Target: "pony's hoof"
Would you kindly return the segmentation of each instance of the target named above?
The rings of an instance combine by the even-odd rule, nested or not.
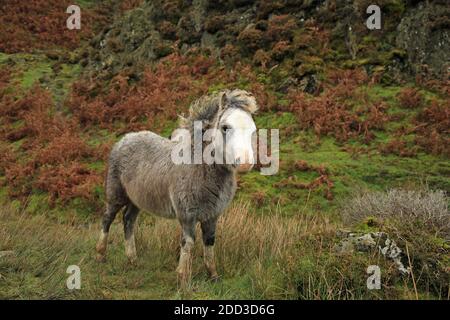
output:
[[[191,280],[189,275],[185,273],[177,271],[177,281],[180,287],[183,289],[187,288],[189,286],[190,280]]]
[[[210,276],[210,281],[215,283],[219,282],[221,278],[220,277],[218,274],[214,274]]]
[[[135,256],[131,257],[128,257],[128,261],[131,265],[136,266],[137,264],[137,257]]]
[[[100,263],[102,263],[106,262],[106,255],[101,254],[97,254],[96,257],[96,261]]]
[[[183,280],[187,279],[187,277],[186,273],[178,270],[176,270],[177,279],[180,281],[185,281]]]

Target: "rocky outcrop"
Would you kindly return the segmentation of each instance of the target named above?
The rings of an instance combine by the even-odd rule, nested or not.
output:
[[[176,50],[185,52],[194,47],[199,48],[230,65],[243,61],[266,70],[276,69],[272,74],[281,91],[286,91],[291,84],[297,84],[306,92],[313,93],[321,74],[328,66],[343,68],[364,66],[370,74],[381,71],[387,81],[400,81],[407,65],[413,75],[427,70],[434,74],[445,75],[448,69],[449,35],[449,9],[439,1],[434,1],[430,4],[423,2],[396,0],[382,1],[383,27],[381,31],[371,31],[365,26],[367,1],[331,0],[183,0],[154,0],[144,1],[141,6],[129,11],[91,41],[91,47],[83,56],[83,65],[88,64],[100,77],[109,78],[119,72],[129,70],[128,74],[138,76],[146,64],[165,56]],[[283,81],[289,78],[289,83]]]
[[[397,28],[398,32],[396,39],[396,45],[407,53],[408,62],[412,73],[421,75],[445,77],[450,70],[450,9],[447,1],[436,1],[434,2],[421,2],[415,7],[407,11]]]
[[[342,240],[334,247],[334,251],[338,254],[348,254],[356,252],[367,252],[379,249],[378,250],[382,256],[393,261],[396,265],[400,273],[405,274],[409,274],[411,269],[405,267],[403,261],[406,260],[403,252],[397,245],[394,240],[390,239],[386,233],[382,232],[372,232],[364,234],[363,233],[341,232]]]
[[[272,61],[272,66],[283,61],[288,55],[292,55],[294,47],[286,43],[292,41],[293,31],[304,21],[306,16],[312,17],[315,9],[325,1],[283,0],[272,1],[260,0],[155,0],[153,1],[144,1],[142,5],[126,13],[123,17],[116,19],[112,25],[92,39],[89,49],[82,56],[82,65],[89,65],[99,76],[110,77],[123,70],[132,69],[131,73],[137,74],[143,70],[143,65],[170,54],[175,49],[184,52],[194,47],[205,49],[218,58],[233,63],[246,57],[251,63],[257,55],[266,54]],[[277,51],[270,57],[268,53],[274,47]],[[255,54],[258,49],[264,51]]]

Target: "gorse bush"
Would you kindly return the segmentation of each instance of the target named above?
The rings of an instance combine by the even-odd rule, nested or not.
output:
[[[70,199],[82,198],[87,200],[91,200],[94,204],[99,201],[95,197],[94,188],[103,182],[103,177],[99,175],[93,170],[89,169],[86,165],[75,161],[66,163],[62,162],[53,166],[42,167],[34,184],[34,186],[41,190],[49,192],[51,202],[58,200],[64,202]]]
[[[0,118],[1,124],[0,137],[2,141],[18,143],[18,147],[14,148],[2,144],[5,154],[0,164],[0,172],[4,173],[4,183],[8,186],[9,196],[25,199],[35,190],[47,192],[52,203],[57,200],[64,202],[79,197],[92,201],[95,197],[92,190],[101,183],[101,175],[90,169],[83,163],[88,159],[102,159],[101,147],[98,151],[87,145],[85,141],[80,137],[81,131],[75,120],[65,117],[61,112],[55,112],[52,98],[50,92],[36,85],[17,99],[12,92],[0,97]],[[22,157],[25,152],[26,157]]]
[[[382,155],[394,154],[397,155],[401,157],[413,157],[417,155],[418,147],[416,146],[410,147],[406,141],[397,138],[392,140],[385,144],[380,145],[378,148]]]
[[[112,128],[114,122],[118,120],[123,121],[126,125],[125,131],[136,130],[157,126],[159,120],[175,120],[182,105],[186,108],[193,99],[207,92],[206,81],[211,79],[213,75],[208,73],[210,67],[213,63],[211,59],[201,56],[194,58],[184,57],[180,55],[174,54],[163,59],[153,68],[148,68],[144,73],[140,82],[135,84],[125,75],[119,75],[113,78],[109,86],[102,90],[101,84],[93,79],[90,83],[82,80],[74,84],[73,90],[68,102],[70,110],[78,119],[81,125],[97,124],[105,128]]]
[[[424,152],[435,155],[450,156],[450,105],[448,99],[443,101],[432,99],[426,102],[426,106],[422,106],[424,102],[418,103],[417,99],[409,95],[399,100],[405,99],[403,108],[418,110],[411,114],[410,123],[400,126],[394,133],[394,138],[387,143],[381,144],[378,148],[382,154],[395,154],[404,157],[412,157],[417,156],[419,152]],[[404,119],[408,113],[397,113],[398,120]],[[407,88],[406,91],[420,92],[415,89]],[[398,94],[399,98],[404,94],[405,89]],[[395,116],[391,116],[392,120],[395,120]],[[412,138],[407,140],[408,135]],[[418,100],[423,101],[422,97]]]
[[[78,30],[69,30],[66,26],[66,22],[70,15],[65,11],[70,5],[77,4],[72,1],[64,0],[33,0],[25,1],[3,0],[0,9],[0,24],[2,27],[2,31],[0,35],[0,51],[8,53],[30,52],[52,48],[59,49],[63,48],[73,50],[81,46],[83,41],[91,39],[100,29],[110,23],[115,10],[113,8],[118,7],[116,11],[123,12],[132,9],[141,4],[143,0],[130,0],[120,1],[116,0],[94,1],[90,4],[86,6],[80,5],[81,9],[81,19],[82,27]]]
[[[423,101],[423,97],[419,90],[415,88],[404,88],[399,92],[398,97],[397,95],[401,107],[411,109],[419,107]]]
[[[0,9],[0,23],[2,26],[2,31],[0,35],[0,50],[7,53],[24,52],[28,52],[34,49],[42,49],[51,46],[61,46],[73,49],[80,45],[80,41],[93,35],[94,27],[94,23],[96,16],[92,10],[83,10],[82,21],[83,27],[75,32],[66,28],[66,21],[69,16],[66,12],[67,7],[74,3],[70,1],[50,0],[39,0],[25,1],[3,0]]]
[[[378,218],[382,220],[395,221],[406,226],[410,225],[412,229],[420,221],[431,233],[435,232],[440,235],[450,239],[450,213],[448,207],[448,198],[444,191],[440,190],[412,190],[392,189],[385,192],[368,192],[352,198],[344,207],[344,219],[348,222],[359,222],[371,217]]]
[[[334,137],[339,141],[344,142],[351,138],[363,137],[363,141],[368,142],[372,140],[374,136],[372,130],[379,129],[383,129],[383,125],[388,119],[386,112],[386,105],[382,102],[359,106],[355,106],[355,102],[362,101],[364,104],[367,100],[355,90],[360,85],[367,83],[368,79],[364,71],[358,70],[341,71],[331,72],[329,76],[329,83],[325,85],[324,92],[315,97],[308,97],[305,93],[297,91],[291,91],[289,95],[290,104],[289,108],[296,116],[301,128],[314,130],[317,136],[325,136],[329,135]]]
[[[450,100],[448,99],[443,102],[439,102],[433,99],[430,104],[418,113],[415,119],[416,126],[413,131],[417,134],[415,141],[420,146],[427,152],[434,154],[442,154],[450,157]]]
[[[125,74],[121,74],[113,78],[108,87],[102,87],[98,79],[89,81],[84,79],[74,84],[72,92],[68,100],[69,109],[76,117],[81,125],[99,125],[103,128],[113,129],[116,121],[126,125],[121,129],[124,131],[139,130],[151,128],[155,130],[161,129],[161,123],[166,120],[176,120],[178,114],[186,113],[189,105],[193,100],[208,92],[209,88],[213,87],[217,84],[234,84],[238,82],[249,83],[248,88],[257,98],[260,105],[268,109],[274,103],[263,84],[258,82],[250,68],[239,64],[232,70],[225,70],[217,66],[213,59],[194,52],[190,54],[182,55],[178,53],[174,53],[160,60],[156,65],[145,70],[140,81],[135,83]]]
[[[369,192],[352,197],[344,206],[343,211],[344,221],[356,225],[363,224],[387,232],[402,249],[408,260],[409,266],[412,270],[411,277],[415,286],[432,293],[439,297],[448,298],[449,293],[450,274],[448,268],[448,259],[450,235],[450,213],[448,207],[448,197],[442,190],[433,191],[428,189],[420,190],[409,190],[393,189],[386,192]]]
[[[306,189],[311,191],[318,189],[323,189],[323,196],[328,200],[333,200],[334,196],[332,190],[334,184],[330,176],[329,170],[323,165],[317,166],[311,165],[303,160],[299,160],[289,164],[290,166],[288,169],[289,174],[292,174],[297,171],[303,171],[301,172],[311,171],[316,172],[319,176],[312,181],[307,183],[299,181],[295,176],[291,176],[278,182],[274,184],[274,187],[282,189],[285,188],[291,188]]]

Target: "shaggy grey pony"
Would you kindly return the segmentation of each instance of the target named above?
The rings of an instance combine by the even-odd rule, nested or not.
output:
[[[204,261],[211,278],[217,278],[213,246],[214,246],[216,225],[219,215],[225,210],[234,197],[236,188],[236,172],[243,168],[248,171],[251,167],[250,163],[226,164],[174,164],[171,158],[171,151],[177,143],[149,131],[143,131],[125,135],[113,148],[110,154],[106,182],[106,210],[103,217],[100,238],[96,247],[100,262],[105,259],[108,234],[111,224],[120,210],[125,207],[123,218],[125,237],[126,256],[133,262],[137,259],[133,229],[139,211],[144,210],[163,217],[178,219],[182,229],[181,252],[177,272],[182,279],[188,277],[191,258],[191,252],[195,239],[195,228],[197,223],[201,224],[202,235],[204,247]],[[248,118],[256,131],[251,115],[258,109],[254,97],[248,92],[236,89],[222,91],[216,94],[202,97],[191,105],[188,117],[181,120],[181,128],[189,129],[190,134],[194,133],[194,121],[202,121],[204,128],[233,127],[233,123],[227,123],[233,113],[236,120],[236,110]]]

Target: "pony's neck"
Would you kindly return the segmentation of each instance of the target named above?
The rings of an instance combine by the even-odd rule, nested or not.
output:
[[[206,164],[201,165],[206,174],[213,172],[222,179],[225,177],[229,177],[236,181],[236,170],[231,166],[233,165],[221,164],[217,164],[215,163],[210,165]]]

